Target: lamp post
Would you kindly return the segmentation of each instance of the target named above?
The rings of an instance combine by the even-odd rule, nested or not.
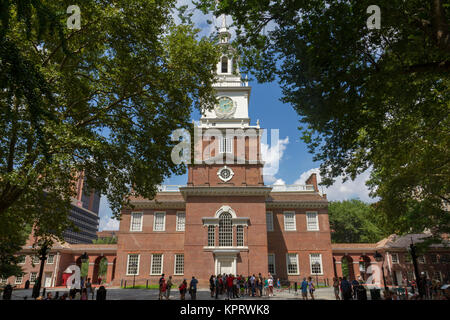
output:
[[[38,252],[40,261],[40,268],[38,278],[37,277],[34,287],[33,285],[32,297],[36,299],[38,297],[39,297],[42,280],[44,265],[47,258],[47,255],[50,249],[50,245],[46,242],[44,241],[41,246]]]
[[[384,289],[385,291],[389,290],[387,288],[385,276],[384,269],[384,255],[380,254],[377,250],[374,255],[375,260],[378,262],[382,262],[381,266],[382,270],[382,273],[384,285]]]

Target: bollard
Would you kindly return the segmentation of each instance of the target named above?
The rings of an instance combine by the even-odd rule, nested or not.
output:
[[[121,282],[120,287],[123,288],[123,279],[121,279]]]
[[[294,289],[295,293],[297,293],[298,287],[298,286],[297,282],[294,282]]]
[[[148,280],[147,278],[146,285],[146,289],[148,289]]]
[[[126,288],[127,284],[127,283],[126,279],[124,283],[124,288]]]

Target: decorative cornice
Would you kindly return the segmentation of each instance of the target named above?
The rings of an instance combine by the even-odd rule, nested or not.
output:
[[[327,208],[328,206],[328,201],[320,200],[314,201],[310,201],[312,200],[306,201],[299,200],[297,201],[266,201],[266,208]]]
[[[255,186],[235,187],[223,187],[219,186],[215,187],[205,186],[199,186],[195,187],[183,187],[179,189],[184,198],[189,195],[202,196],[214,196],[221,195],[234,196],[232,195],[241,196],[257,196],[255,195],[263,196],[267,196],[273,188],[264,186],[259,187]]]
[[[186,205],[185,201],[162,201],[146,200],[143,200],[139,201],[131,201],[131,204],[135,206],[134,207],[133,210],[140,209],[185,209]]]

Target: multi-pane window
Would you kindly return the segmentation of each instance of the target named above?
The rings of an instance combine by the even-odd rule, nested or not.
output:
[[[274,227],[273,229],[273,213],[271,212],[267,212],[266,215],[266,221],[267,227],[267,231],[273,231]]]
[[[410,271],[407,271],[407,279],[410,281],[414,280],[415,278],[414,272]]]
[[[311,274],[316,275],[322,274],[322,259],[321,254],[313,253],[315,254],[310,254],[311,273]]]
[[[31,272],[30,277],[30,283],[33,284],[36,282],[37,276],[37,272]]]
[[[175,267],[174,274],[179,275],[185,274],[184,273],[184,254],[176,254],[175,257]]]
[[[275,254],[268,254],[268,272],[272,274],[276,274],[275,263]]]
[[[185,231],[185,213],[183,213],[179,212],[181,213],[177,213],[176,218],[176,230],[179,231]]]
[[[228,73],[228,58],[224,56],[223,58],[222,56],[221,63],[221,72],[224,73]]]
[[[215,246],[215,226],[213,225],[208,225],[208,246],[213,247]]]
[[[233,239],[232,218],[231,214],[227,212],[225,212],[220,215],[219,220],[219,246],[232,246],[233,244]]]
[[[6,284],[7,282],[7,278],[1,278],[0,276],[0,284]]]
[[[446,254],[441,254],[440,257],[440,263],[445,264],[450,263],[450,255]]]
[[[296,275],[299,273],[298,266],[298,255],[296,254],[294,254],[290,253],[292,254],[287,254],[287,273],[290,275]]]
[[[16,284],[21,284],[23,279],[23,276],[16,276],[15,283]]]
[[[130,231],[142,231],[142,227],[143,213],[141,212],[135,212],[131,213],[131,218]]]
[[[35,265],[40,263],[40,261],[39,256],[34,255],[33,257],[32,255],[32,263]]]
[[[151,274],[154,275],[158,275],[162,274],[163,264],[163,255],[161,254],[152,254],[151,259]]]
[[[426,260],[425,262],[425,258],[422,254],[420,257],[419,255],[417,259],[419,263],[424,264],[425,264]]]
[[[236,232],[237,246],[244,246],[244,227],[242,225],[238,225],[236,228]]]
[[[18,264],[25,264],[25,262],[26,256],[24,255],[22,255],[18,257],[19,259]]]
[[[437,254],[432,254],[430,255],[431,263],[436,264],[438,263],[438,259]]]
[[[48,264],[53,264],[54,262],[54,256],[55,256],[54,254],[50,254],[49,256],[48,254],[47,263]]]
[[[318,231],[319,229],[318,216],[317,212],[308,212],[306,213],[307,223],[307,230],[310,231]]]
[[[222,153],[232,153],[233,147],[233,137],[222,137],[219,141],[219,152]]]
[[[165,229],[165,213],[163,212],[155,212],[154,215],[154,226],[153,230],[156,231],[164,231]]]
[[[398,254],[396,253],[392,253],[391,255],[392,259],[392,263],[394,264],[398,264],[399,262]]]
[[[140,256],[137,254],[129,254],[128,256],[127,271],[127,275],[138,275],[139,267],[139,262]]]
[[[285,231],[295,231],[296,229],[295,213],[293,212],[285,212],[284,215],[284,227]]]

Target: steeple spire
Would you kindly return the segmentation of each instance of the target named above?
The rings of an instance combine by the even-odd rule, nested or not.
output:
[[[226,22],[226,16],[224,15],[222,15],[222,24],[220,30],[219,28],[219,33],[220,43],[228,43],[231,36],[229,29]]]

